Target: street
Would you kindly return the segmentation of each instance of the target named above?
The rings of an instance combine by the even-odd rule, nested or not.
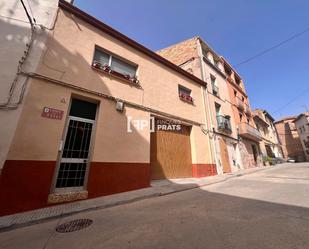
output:
[[[55,248],[88,248],[104,249],[115,248],[137,248],[158,249],[162,248],[193,249],[274,249],[309,249],[309,163],[292,163],[277,166],[251,174],[230,179],[224,182],[164,196],[139,201],[132,203],[104,209],[86,212],[34,225],[0,233],[0,241],[1,249],[25,248],[30,249]],[[55,231],[55,226],[71,220],[84,218],[94,220],[89,227],[78,231],[66,233],[59,233]]]

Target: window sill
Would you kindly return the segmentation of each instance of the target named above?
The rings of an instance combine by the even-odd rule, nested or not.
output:
[[[116,78],[124,82],[136,87],[140,87],[139,81],[137,79],[137,82],[134,82],[128,78],[124,75],[120,73],[110,70],[106,70],[98,68],[94,66],[91,66],[92,69],[98,71],[100,73],[102,73],[110,76],[114,78]]]
[[[189,104],[195,105],[194,104],[193,98],[192,100],[187,99],[183,97],[178,96],[180,97],[179,98],[180,100]]]
[[[88,197],[88,191],[80,191],[76,192],[60,193],[53,193],[49,194],[48,199],[48,203],[52,204],[68,202],[79,200],[87,199]]]

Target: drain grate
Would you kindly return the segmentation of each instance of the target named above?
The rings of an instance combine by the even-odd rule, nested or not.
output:
[[[56,227],[56,231],[60,233],[65,233],[72,232],[83,229],[91,225],[94,222],[90,219],[75,219],[77,220],[72,220],[72,221],[61,224]]]

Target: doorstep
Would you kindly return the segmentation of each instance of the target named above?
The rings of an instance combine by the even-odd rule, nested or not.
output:
[[[0,217],[0,231],[5,231],[20,227],[42,222],[51,219],[66,216],[84,211],[87,211],[106,208],[133,202],[154,197],[162,196],[191,189],[213,184],[225,181],[231,178],[253,173],[257,171],[269,169],[272,166],[265,166],[261,167],[242,170],[233,173],[211,176],[200,178],[187,178],[163,180],[155,180],[151,182],[151,187],[112,195],[62,204],[15,214]]]

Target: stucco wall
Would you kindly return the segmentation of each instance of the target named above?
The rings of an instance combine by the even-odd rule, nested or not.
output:
[[[11,86],[17,71],[18,62],[24,54],[26,48],[26,44],[29,43],[31,32],[30,24],[20,1],[10,1],[0,0],[0,50],[0,76],[1,80],[0,89],[0,105],[7,103]],[[17,124],[21,110],[23,105],[21,104],[14,109],[0,108],[0,124],[1,128],[0,133],[0,172],[6,158]],[[57,0],[49,1],[31,1],[24,3],[29,11],[29,3],[31,6],[32,12],[35,13],[35,18],[37,23],[49,28],[51,27],[55,17],[58,3]],[[47,30],[37,27],[32,48],[28,57],[23,66],[24,69],[33,71],[37,65],[42,52],[41,48],[46,38]],[[19,99],[24,83],[28,83],[25,77],[19,76],[13,89],[11,99],[9,105],[14,106]]]
[[[140,52],[100,31],[81,20],[61,10],[59,14],[58,21],[54,32],[47,44],[48,48],[43,58],[38,72],[45,75],[92,90],[108,94],[145,106],[153,108],[199,122],[204,119],[200,110],[202,101],[201,98],[200,85],[148,57]],[[95,44],[138,65],[138,77],[140,81],[141,88],[138,88],[124,82],[92,69],[91,67]],[[178,84],[184,85],[192,90],[192,96],[195,100],[195,105],[184,103],[179,99],[178,92]]]
[[[295,121],[296,128],[300,139],[301,143],[306,159],[306,161],[309,161],[309,147],[307,146],[306,146],[305,142],[309,141],[309,117],[305,116],[302,116],[302,117]],[[302,128],[302,130],[299,129]]]
[[[100,31],[60,9],[55,29],[49,37],[37,73],[93,91],[110,95],[147,107],[166,113],[200,123],[204,122],[202,107],[202,94],[200,85],[172,70]],[[20,159],[55,160],[65,124],[65,117],[61,120],[49,120],[41,117],[42,107],[47,106],[63,110],[66,117],[71,94],[81,95],[81,92],[64,87],[54,85],[44,81],[34,80],[22,115],[9,156],[11,160]],[[149,162],[149,145],[150,139],[149,130],[127,132],[127,116],[144,120],[150,117],[149,112],[126,106],[124,113],[118,113],[115,109],[115,102],[86,94],[86,96],[97,99],[100,103],[97,119],[97,125],[93,156],[92,161],[119,162]],[[138,64],[138,75],[140,82],[140,88],[100,72],[91,68],[95,44],[100,46],[128,60]],[[193,163],[211,163],[206,135],[202,133],[200,125],[193,125],[191,136],[193,159]],[[194,100],[194,105],[180,101],[178,94],[178,83],[191,89]],[[28,147],[29,142],[35,144],[33,148]]]

